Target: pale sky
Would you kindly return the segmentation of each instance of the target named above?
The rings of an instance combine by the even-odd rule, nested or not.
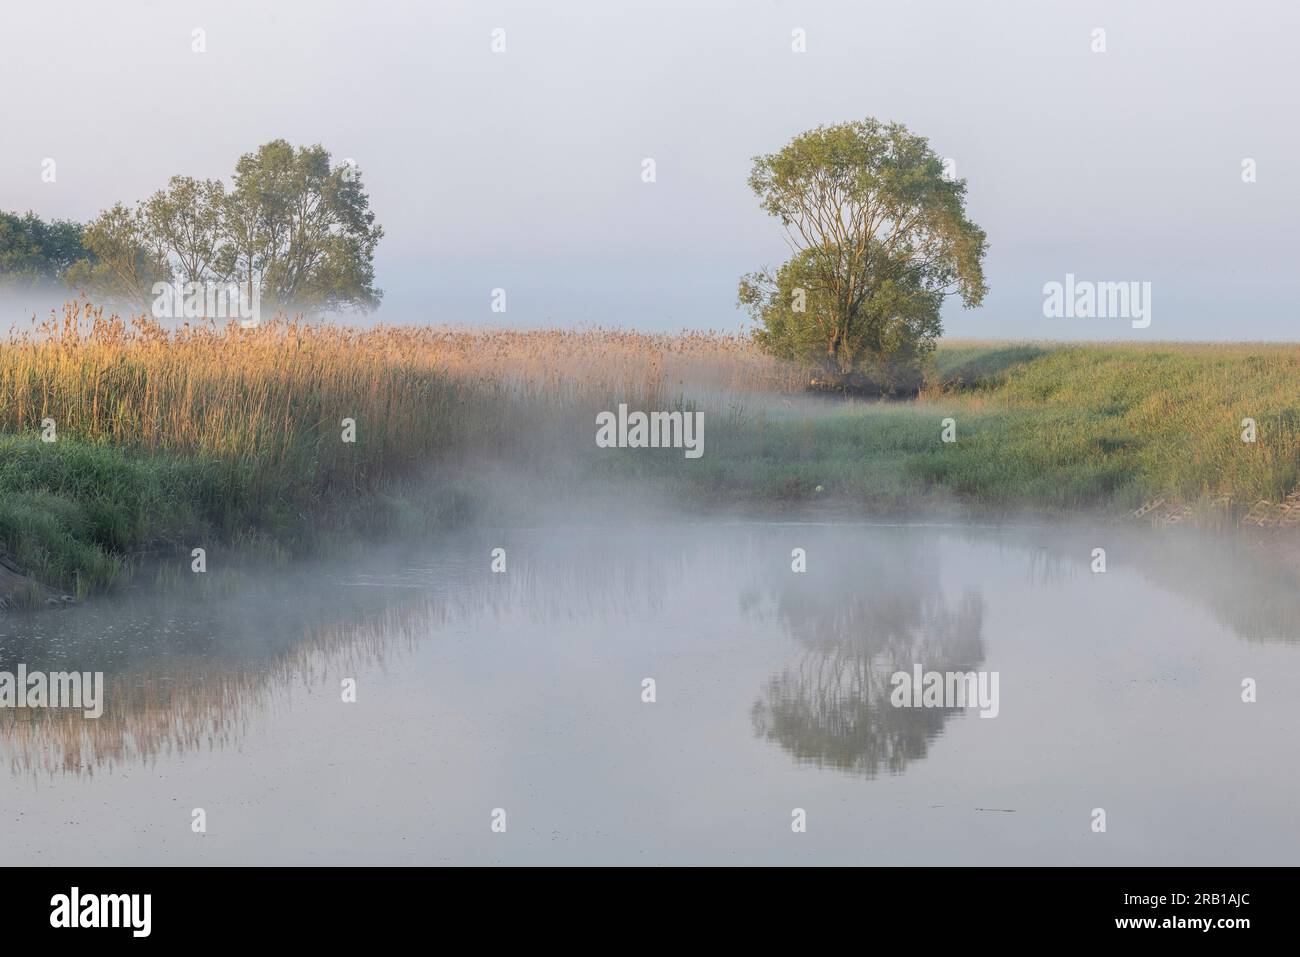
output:
[[[816,125],[875,116],[922,133],[968,183],[970,216],[989,233],[988,296],[982,308],[945,312],[948,335],[997,338],[1300,339],[1295,275],[1300,259],[1300,56],[1300,4],[1293,2],[1060,2],[705,0],[506,2],[62,2],[6,4],[0,116],[0,209],[85,220],[115,202],[142,199],[175,174],[228,178],[239,155],[274,137],[324,145],[337,160],[356,159],[385,235],[376,259],[384,321],[528,326],[597,324],[654,330],[743,328],[734,300],[739,275],[787,256],[780,225],[763,214],[746,184],[751,158]],[[1152,282],[1151,326],[1136,330],[1124,319],[1044,318],[1042,285],[1068,273],[1085,280]],[[491,290],[507,292],[507,313],[491,313]],[[653,157],[658,181],[642,183],[641,162]],[[506,53],[491,52],[493,29],[505,29]],[[40,181],[45,158],[57,161],[55,183]],[[195,28],[206,30],[206,53],[191,52]],[[806,53],[790,49],[795,28],[806,30]],[[1106,52],[1091,52],[1095,28],[1105,29]],[[1246,158],[1256,161],[1257,182],[1241,181]]]

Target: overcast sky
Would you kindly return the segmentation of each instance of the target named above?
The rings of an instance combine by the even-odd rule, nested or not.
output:
[[[0,122],[0,209],[87,220],[112,202],[142,199],[175,174],[228,178],[239,155],[274,137],[324,145],[336,159],[355,158],[386,236],[376,256],[382,320],[531,326],[597,324],[657,330],[743,328],[734,297],[739,274],[786,258],[781,228],[761,212],[746,184],[751,159],[813,126],[871,116],[901,122],[925,137],[968,183],[969,215],[989,233],[988,296],[981,309],[945,312],[949,335],[1005,338],[1300,339],[1296,275],[1300,260],[1300,4],[1293,2],[1060,2],[705,0],[526,2],[120,2],[6,3]],[[1137,330],[1125,319],[1043,318],[1043,285],[1068,273],[1085,280],[1152,282],[1151,325]],[[507,314],[489,311],[496,286],[507,292]],[[56,159],[56,182],[40,181],[45,158]],[[493,29],[505,29],[506,52],[491,52]],[[642,183],[641,163],[656,161],[657,182]],[[191,52],[195,28],[206,31],[206,53]],[[1246,157],[1257,163],[1257,182],[1241,181]],[[806,53],[791,50],[795,28],[806,30]],[[1095,28],[1105,29],[1106,52],[1093,53]]]

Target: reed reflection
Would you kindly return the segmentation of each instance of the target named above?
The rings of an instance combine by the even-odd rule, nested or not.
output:
[[[785,636],[796,650],[749,701],[752,731],[802,763],[865,775],[903,772],[942,733],[954,709],[891,707],[889,676],[919,664],[925,671],[978,671],[985,660],[984,569],[1010,567],[1024,589],[1059,589],[1077,578],[1090,579],[1091,548],[1100,540],[1109,547],[1109,576],[1138,574],[1209,608],[1232,632],[1248,640],[1294,642],[1300,633],[1300,595],[1293,566],[1239,544],[1131,531],[999,530],[714,524],[545,529],[459,536],[437,548],[398,553],[378,551],[347,564],[248,574],[223,586],[183,582],[65,609],[0,616],[0,670],[103,671],[106,683],[104,715],[89,721],[76,711],[0,709],[0,758],[14,773],[90,775],[101,769],[155,762],[164,756],[239,745],[255,716],[290,704],[294,688],[318,688],[327,675],[377,665],[454,626],[467,635],[489,622],[508,635],[529,624],[560,652],[572,634],[595,636],[591,648],[651,661],[665,643],[677,654],[709,653],[710,635],[720,631],[760,652],[767,635]],[[788,559],[791,543],[810,545],[808,573],[792,574]],[[509,541],[509,573],[491,574],[488,555],[502,541]],[[700,615],[716,616],[709,634],[689,631]],[[643,643],[618,647],[621,637],[635,633]],[[989,597],[1015,602],[1021,591]]]

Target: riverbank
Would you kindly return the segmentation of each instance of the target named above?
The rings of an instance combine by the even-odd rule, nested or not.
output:
[[[926,390],[913,402],[801,400],[738,413],[709,433],[706,454],[696,463],[646,450],[606,462],[610,471],[654,476],[684,495],[720,501],[740,499],[779,503],[828,497],[885,513],[956,505],[984,516],[1026,511],[1046,515],[1084,511],[1167,524],[1185,521],[1287,526],[1300,517],[1294,498],[1300,467],[1300,346],[1243,344],[1045,345],[963,343],[939,346]]]
[[[82,304],[0,344],[0,557],[8,564],[12,599],[28,577],[76,598],[113,588],[146,553],[189,565],[192,548],[254,550],[294,557],[364,539],[429,536],[481,517],[516,516],[558,503],[665,501],[702,515],[741,508],[780,514],[821,507],[848,514],[1072,515],[1085,512],[1116,520],[1294,527],[1300,520],[1295,494],[1300,467],[1300,345],[947,343],[939,347],[920,398],[901,403],[809,396],[806,372],[761,355],[743,337],[713,335],[654,336],[610,331],[487,332],[408,327],[363,330],[277,322],[255,330],[196,328],[167,332],[141,319],[129,324]],[[624,401],[634,408],[701,412],[704,455],[689,459],[676,449],[597,449],[595,415]]]

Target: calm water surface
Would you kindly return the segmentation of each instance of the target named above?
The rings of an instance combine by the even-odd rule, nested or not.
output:
[[[41,614],[0,617],[0,669],[104,670],[108,684],[106,714],[95,722],[67,712],[0,712],[0,862],[49,864],[822,863],[853,864],[1294,864],[1300,861],[1300,766],[1295,759],[1300,717],[1300,604],[1293,573],[1247,545],[1186,534],[1030,528],[785,524],[657,524],[625,528],[545,528],[467,535],[420,552],[376,552],[357,562],[266,573],[198,595],[189,583]],[[976,710],[891,708],[889,675],[920,663],[925,669],[998,672],[999,715],[983,720]],[[507,572],[492,574],[490,550],[505,547]],[[191,809],[207,812],[207,834],[191,833]],[[1258,681],[1258,702],[1241,702],[1242,679]],[[1107,548],[1107,572],[1092,572],[1092,548]],[[791,572],[791,549],[807,551],[807,573]],[[791,832],[792,808],[806,810],[807,833]],[[1092,808],[1106,809],[1107,832],[1092,833]],[[491,832],[494,808],[506,810],[507,833]],[[357,703],[342,702],[343,679],[356,679]],[[642,702],[642,679],[656,680],[656,702]]]

